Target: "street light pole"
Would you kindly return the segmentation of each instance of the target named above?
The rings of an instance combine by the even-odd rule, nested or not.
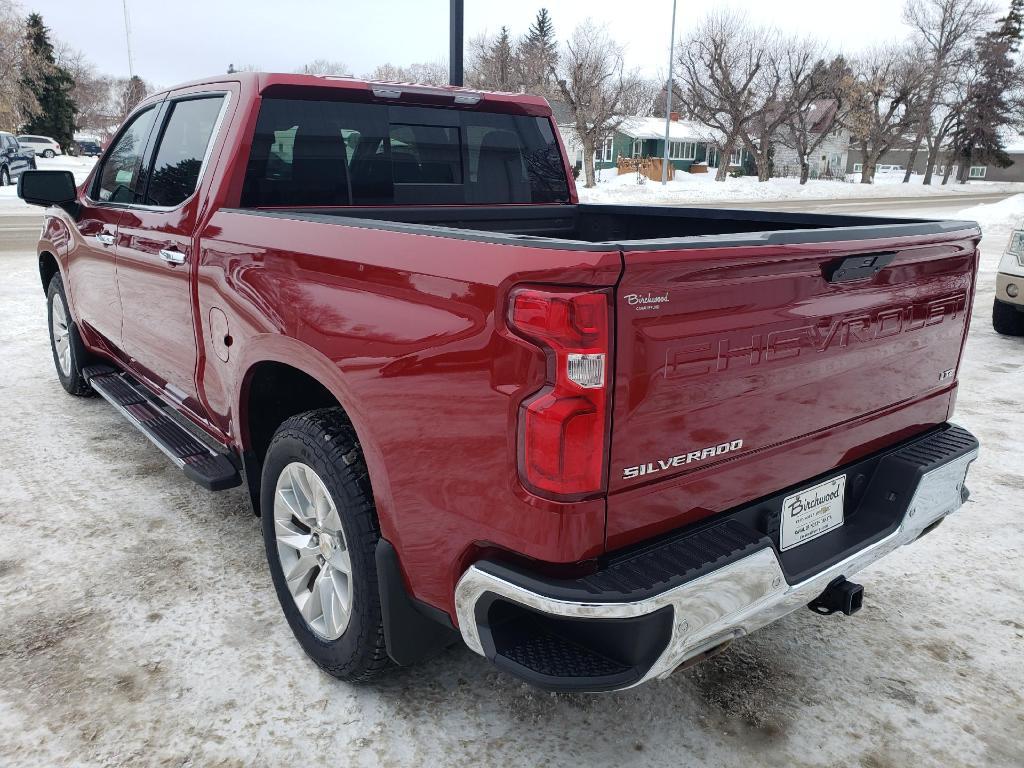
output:
[[[676,0],[673,0],[672,19],[670,35],[670,50],[666,104],[664,148],[661,185],[667,185],[669,154],[669,141],[671,121],[671,114],[673,83],[674,41],[676,18]]]
[[[450,85],[459,86],[464,85],[463,64],[464,32],[464,0],[450,0]]]
[[[123,10],[128,60],[129,73],[130,77],[134,77],[134,65],[131,44],[131,39],[130,20],[127,0],[123,0]]]

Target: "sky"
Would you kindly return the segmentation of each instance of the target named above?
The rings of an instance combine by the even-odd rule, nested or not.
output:
[[[344,62],[356,76],[365,74],[384,61],[404,66],[417,61],[447,60],[449,0],[294,0],[290,2],[258,0],[128,0],[134,72],[157,87],[226,71],[228,65],[254,65],[266,71],[293,71],[315,58]],[[465,0],[465,29],[467,39],[481,32],[496,33],[504,23],[514,35],[525,33],[540,5],[548,7],[560,40],[588,16],[607,25],[613,38],[625,46],[627,64],[649,76],[666,75],[672,0],[538,0],[534,3]],[[734,8],[755,23],[773,24],[787,33],[814,35],[837,50],[852,53],[868,45],[905,39],[909,33],[901,21],[902,0],[680,0],[676,28],[677,36],[685,35],[709,9]],[[26,11],[39,12],[56,37],[83,51],[102,73],[124,77],[129,71],[121,0],[90,0],[85,4],[65,0],[19,0]],[[1009,0],[996,2],[1002,11]]]

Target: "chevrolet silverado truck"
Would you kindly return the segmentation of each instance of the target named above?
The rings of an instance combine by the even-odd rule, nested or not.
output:
[[[237,73],[163,90],[140,103],[79,189],[64,171],[24,172],[18,190],[27,202],[47,207],[37,254],[57,375],[71,395],[100,394],[196,482],[214,492],[244,484],[261,522],[270,574],[285,617],[302,649],[327,673],[352,681],[427,658],[459,640],[513,676],[551,690],[608,691],[664,677],[801,606],[852,615],[861,605],[862,587],[848,580],[860,569],[930,531],[966,500],[965,475],[979,445],[967,431],[950,423],[975,287],[980,230],[973,222],[582,204],[549,105],[535,96],[304,75]]]

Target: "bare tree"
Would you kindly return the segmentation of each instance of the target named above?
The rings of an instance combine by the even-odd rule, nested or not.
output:
[[[115,119],[111,95],[112,78],[97,73],[95,68],[82,52],[72,48],[66,44],[58,42],[55,48],[56,64],[69,73],[74,82],[72,97],[77,107],[76,128],[100,131],[108,127]]]
[[[20,4],[11,0],[0,0],[0,128],[17,132],[22,124],[39,110],[39,104],[31,90],[23,86],[23,82],[37,74],[44,64],[34,57],[26,39],[24,12]]]
[[[364,75],[364,79],[370,80],[387,81],[403,81],[404,72],[402,68],[389,62],[386,62],[379,65],[372,71]]]
[[[984,0],[906,0],[903,13],[904,22],[915,30],[926,56],[926,83],[919,106],[920,118],[907,163],[904,184],[910,180],[920,147],[931,127],[942,92],[958,74],[971,55],[973,40],[994,14],[994,5]],[[930,165],[925,172],[925,184],[930,183],[932,169]]]
[[[819,58],[821,50],[818,44],[808,40],[792,42],[789,46],[784,70],[786,97],[788,103],[786,124],[780,134],[780,143],[793,149],[799,158],[801,184],[807,184],[810,171],[810,158],[829,136],[845,125],[850,109],[850,94],[853,82],[853,73],[843,56],[837,56],[830,61]]]
[[[920,111],[915,109],[926,81],[926,74],[914,49],[888,47],[871,48],[856,62],[850,119],[851,132],[860,149],[862,160],[861,183],[873,183],[877,162],[896,142],[916,126],[920,119]]]
[[[115,93],[114,118],[117,123],[121,123],[152,90],[150,85],[137,75],[129,78],[121,78],[114,81],[113,89]]]
[[[441,86],[449,84],[450,73],[447,60],[441,59],[431,62],[414,62],[404,69],[409,81],[424,84]]]
[[[441,60],[433,62],[422,62],[414,63],[406,67],[395,65],[389,62],[379,65],[372,71],[364,76],[364,79],[417,83],[433,85],[444,85],[448,83],[449,77],[447,62]]]
[[[594,157],[596,147],[621,124],[623,118],[627,116],[640,79],[636,72],[626,72],[622,48],[610,38],[606,28],[588,19],[578,26],[551,69],[553,80],[562,99],[573,112],[575,122],[574,130],[582,145],[585,177],[585,186],[589,188],[595,186]]]
[[[711,12],[681,45],[676,53],[679,70],[679,82],[687,106],[697,119],[719,132],[723,138],[720,156],[724,159],[731,155],[737,144],[752,145],[751,126],[763,116],[757,105],[763,106],[763,93],[768,82],[775,78],[777,73],[770,73],[766,80],[761,71],[768,65],[769,51],[762,31],[753,29],[735,12]],[[727,162],[720,162],[716,179],[723,182],[728,168]]]
[[[352,71],[347,64],[342,62],[324,59],[316,59],[296,70],[301,74],[325,75],[345,77],[352,76]]]

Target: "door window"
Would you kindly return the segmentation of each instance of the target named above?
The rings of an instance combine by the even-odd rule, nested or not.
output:
[[[156,106],[147,109],[135,116],[125,131],[121,134],[108,154],[98,175],[95,195],[101,202],[133,203],[138,193],[144,152],[156,113]]]
[[[158,146],[144,201],[148,205],[173,207],[182,203],[195,191],[201,170],[225,97],[219,95],[215,97],[196,98],[181,100],[174,103]]]

